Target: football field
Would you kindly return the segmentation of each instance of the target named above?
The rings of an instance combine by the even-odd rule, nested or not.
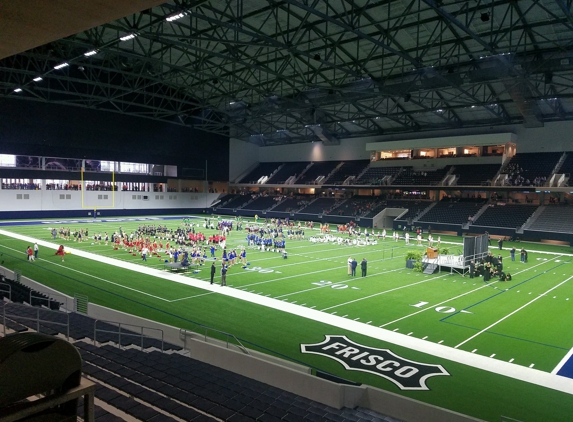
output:
[[[166,255],[149,257],[147,262],[132,253],[92,240],[94,234],[123,230],[128,233],[143,225],[164,225],[174,230],[182,224],[182,218],[149,217],[99,220],[5,222],[0,231],[0,251],[4,267],[21,270],[23,275],[67,294],[84,293],[91,302],[193,331],[200,324],[233,334],[249,347],[287,358],[346,379],[370,385],[479,418],[498,422],[504,416],[523,421],[568,421],[573,413],[573,382],[568,364],[573,342],[573,249],[565,246],[505,242],[501,252],[492,241],[491,253],[503,255],[503,270],[512,274],[512,281],[470,279],[447,269],[431,275],[405,268],[407,252],[425,250],[426,245],[405,244],[404,240],[380,239],[369,245],[349,245],[336,242],[309,242],[309,236],[318,236],[318,230],[305,230],[305,239],[286,239],[287,260],[278,252],[262,251],[247,244],[245,231],[231,231],[227,241],[227,250],[246,248],[248,265],[236,264],[229,269],[226,288],[219,285],[219,270],[212,286],[208,283],[212,258],[187,273],[173,274],[164,270]],[[347,367],[367,354],[359,348],[386,349],[403,360],[442,368],[412,385],[400,381],[400,368],[393,371],[379,362],[378,371]],[[88,239],[82,243],[60,239],[52,240],[51,228],[89,229]],[[442,236],[442,245],[455,255],[462,252],[462,238]],[[40,244],[39,259],[32,263],[26,261],[25,250],[36,238]],[[328,336],[342,336],[320,353],[310,353],[311,346],[323,343]],[[59,243],[72,251],[63,262],[54,253]],[[203,228],[202,216],[191,220],[208,237],[217,231]],[[348,275],[348,257],[358,261],[356,276]],[[524,246],[528,251],[528,263],[520,262],[519,251]],[[359,262],[366,258],[367,274],[362,278]],[[509,250],[514,245],[518,250],[516,261],[511,261]],[[215,251],[218,265],[222,250]]]

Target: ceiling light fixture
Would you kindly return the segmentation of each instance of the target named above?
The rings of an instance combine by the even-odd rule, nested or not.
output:
[[[13,92],[18,93],[24,91],[20,88],[17,88],[13,90]]]
[[[65,62],[60,64],[59,64],[55,66],[54,67],[55,70],[59,70],[68,66],[69,66],[69,63]]]
[[[120,38],[120,41],[127,41],[135,38],[136,36],[137,38],[137,34],[133,33],[130,33]]]
[[[43,78],[39,76],[33,79],[34,82],[39,82],[43,80]]]
[[[94,50],[96,49],[89,51],[85,53],[84,54],[85,57],[89,57],[97,54],[98,52],[98,50]]]
[[[166,18],[167,23],[168,22],[172,22],[179,19],[183,18],[185,15],[185,13],[183,12],[180,13],[171,15]]]

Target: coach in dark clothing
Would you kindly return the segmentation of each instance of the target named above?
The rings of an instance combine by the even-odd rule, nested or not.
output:
[[[354,257],[351,263],[351,274],[352,276],[356,276],[356,272],[357,264],[358,266],[356,259],[355,261]]]
[[[364,257],[360,265],[361,265],[362,277],[365,277],[367,273],[367,261]]]
[[[475,274],[475,263],[472,259],[472,261],[470,261],[469,272],[470,278],[474,278]]]
[[[210,278],[210,284],[213,284],[214,280],[214,277],[216,273],[216,269],[215,262],[213,262],[211,267]]]

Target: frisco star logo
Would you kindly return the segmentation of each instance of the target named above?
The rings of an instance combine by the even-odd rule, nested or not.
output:
[[[425,382],[429,377],[443,375],[450,375],[441,365],[427,364],[402,358],[387,349],[374,348],[358,344],[352,341],[345,336],[326,335],[323,342],[315,344],[301,344],[301,353],[325,356],[337,361],[348,370],[365,372],[384,377],[396,385],[402,390],[429,390]]]

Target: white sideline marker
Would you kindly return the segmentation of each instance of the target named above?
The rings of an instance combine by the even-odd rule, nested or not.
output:
[[[366,324],[371,324],[372,322],[373,321],[370,321],[366,322]]]
[[[409,336],[414,333],[412,332],[411,332],[407,334]]]
[[[438,343],[438,344],[442,344],[444,340],[440,340]]]
[[[514,360],[514,358],[511,358],[509,361],[509,363],[512,363]]]
[[[396,332],[400,329],[398,328],[397,328],[392,331],[395,332]]]
[[[534,366],[533,362],[529,367],[529,368],[533,368]]]
[[[429,337],[427,336],[425,336],[421,339],[424,340],[425,340]]]
[[[479,349],[476,349],[472,350],[471,354],[472,353],[474,353]]]
[[[490,358],[493,358],[496,354],[495,353],[491,355]]]

